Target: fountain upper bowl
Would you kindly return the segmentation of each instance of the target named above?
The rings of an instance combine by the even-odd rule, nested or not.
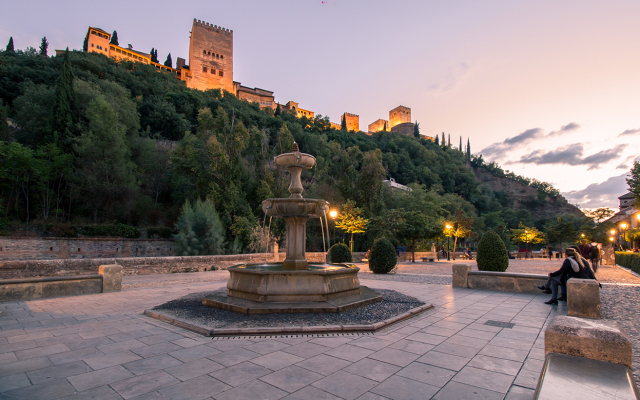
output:
[[[313,217],[321,218],[325,216],[329,209],[329,202],[319,199],[289,198],[273,198],[262,201],[262,208],[266,215],[280,217],[292,216]]]
[[[313,167],[316,163],[316,158],[308,154],[297,151],[297,152],[286,153],[279,155],[274,158],[274,161],[276,165],[282,168],[295,167],[299,167],[305,169],[309,169]]]

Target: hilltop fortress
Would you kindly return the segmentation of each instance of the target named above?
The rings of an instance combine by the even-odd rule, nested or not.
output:
[[[257,103],[262,108],[276,109],[277,105],[274,99],[274,92],[256,87],[252,88],[244,86],[233,80],[233,31],[210,23],[194,19],[190,35],[188,65],[185,59],[178,57],[174,68],[152,61],[152,54],[134,50],[131,45],[124,47],[110,43],[111,34],[99,28],[89,27],[86,35],[88,52],[100,53],[119,61],[129,61],[138,62],[154,66],[157,70],[173,74],[178,79],[185,81],[187,87],[200,90],[219,89],[235,94],[239,99]],[[399,106],[389,112],[389,121],[379,119],[368,126],[368,135],[384,130],[405,135],[413,135],[414,125],[411,121],[411,108]],[[281,106],[282,111],[293,112],[299,117],[314,119],[315,112],[300,108],[297,102],[290,101]],[[341,117],[345,122],[348,131],[360,131],[358,115],[345,112]],[[336,129],[340,129],[342,125],[331,122],[331,126]]]

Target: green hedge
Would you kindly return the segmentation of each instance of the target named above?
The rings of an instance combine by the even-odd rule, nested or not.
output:
[[[640,273],[640,253],[624,252],[615,252],[615,262],[619,265],[631,269],[637,273]]]
[[[51,235],[59,237],[77,237],[81,235],[85,237],[112,237],[137,238],[140,236],[140,232],[138,228],[124,224],[120,223],[114,225],[100,225],[78,226],[73,226],[69,224],[61,224],[56,226],[52,225],[46,225],[45,232]]]
[[[154,238],[154,236],[158,236],[159,238],[168,239],[172,239],[174,234],[177,232],[173,229],[168,227],[152,227],[147,229],[147,236],[150,238]]]
[[[342,243],[338,243],[333,245],[330,249],[329,253],[330,255],[330,259],[332,263],[348,263],[353,262],[352,254],[348,246]]]
[[[506,246],[498,234],[490,230],[485,232],[478,245],[477,254],[477,266],[480,271],[492,271],[505,272],[509,265],[508,254]]]
[[[370,252],[369,263],[369,267],[372,272],[378,274],[385,274],[391,271],[397,265],[397,255],[394,247],[389,240],[383,238],[375,241]]]

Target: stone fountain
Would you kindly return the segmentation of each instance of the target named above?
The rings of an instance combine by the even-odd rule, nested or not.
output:
[[[274,162],[280,168],[287,168],[291,178],[289,198],[275,198],[264,200],[261,205],[267,216],[284,218],[286,225],[286,259],[280,263],[242,264],[229,268],[230,277],[227,286],[227,296],[211,295],[204,297],[202,305],[250,314],[261,313],[304,312],[340,312],[382,300],[380,294],[360,285],[357,275],[359,268],[346,264],[333,264],[309,263],[305,258],[306,242],[306,223],[311,218],[325,218],[329,208],[329,202],[319,199],[306,199],[302,197],[303,187],[301,181],[302,171],[313,167],[316,162],[313,156],[300,152],[295,142],[292,151],[275,157]]]

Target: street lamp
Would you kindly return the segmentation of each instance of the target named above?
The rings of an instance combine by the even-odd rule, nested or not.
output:
[[[450,231],[452,227],[452,226],[448,224],[446,225],[447,235],[447,250],[448,248],[447,257],[448,262],[450,259],[450,240],[449,242],[450,236]]]
[[[335,210],[330,210],[329,214],[333,221],[334,222],[333,235],[334,245],[335,243],[335,229],[336,225],[335,220],[338,214],[336,210],[334,209]]]
[[[627,224],[623,222],[620,226],[621,230],[622,239],[623,243],[623,251],[625,246],[626,248],[626,239],[624,231],[627,229]]]

